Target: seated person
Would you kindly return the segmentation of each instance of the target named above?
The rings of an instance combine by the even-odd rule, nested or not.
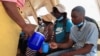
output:
[[[43,33],[45,25],[42,19],[43,18],[38,17],[37,20],[38,18],[38,24],[39,26],[37,31]]]
[[[71,27],[72,27],[72,22],[67,18],[67,14],[65,10],[65,7],[63,5],[59,4],[54,7],[53,8],[52,14],[56,19],[56,21],[54,27],[54,35],[53,42],[50,43],[50,47],[54,46],[52,45],[53,43],[54,42],[58,44],[60,43],[61,44],[66,43],[68,41]],[[56,47],[52,48],[51,47],[50,54],[52,52],[64,50],[66,48],[61,48],[53,49]]]
[[[61,43],[57,44],[59,43],[53,43],[56,47],[57,48],[67,48],[73,46],[72,48],[63,50],[63,51],[56,52],[48,55],[46,56],[97,56],[97,46],[98,34],[98,30],[95,24],[91,22],[86,21],[85,18],[85,9],[83,7],[79,6],[78,6],[74,8],[73,7],[71,15],[72,19],[72,21],[74,24],[74,25],[71,30],[70,37],[67,43],[59,44]]]

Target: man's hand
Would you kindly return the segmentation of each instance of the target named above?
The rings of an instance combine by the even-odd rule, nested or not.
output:
[[[26,37],[31,37],[34,32],[34,31],[36,27],[35,25],[29,24],[25,24],[27,25],[23,28],[22,29],[22,30],[25,34]]]
[[[51,49],[55,49],[58,48],[57,43],[53,42],[52,42],[49,44]]]

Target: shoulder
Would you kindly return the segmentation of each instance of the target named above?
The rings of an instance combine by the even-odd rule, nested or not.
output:
[[[72,27],[73,25],[72,21],[70,20],[72,19],[68,19],[66,20],[66,24],[68,27]]]
[[[98,31],[96,24],[92,22],[87,21],[86,24],[86,28],[93,31],[96,30]]]
[[[98,27],[98,26],[97,22],[93,19],[89,17],[86,16],[85,19],[91,27],[91,25],[96,26]]]
[[[66,22],[72,24],[72,23],[71,19],[66,19]]]
[[[92,22],[87,21],[86,24],[87,26],[92,27],[96,27],[96,24]]]

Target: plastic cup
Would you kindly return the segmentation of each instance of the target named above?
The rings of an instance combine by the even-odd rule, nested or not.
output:
[[[48,53],[49,49],[49,44],[45,42],[43,42],[42,49],[42,53]]]

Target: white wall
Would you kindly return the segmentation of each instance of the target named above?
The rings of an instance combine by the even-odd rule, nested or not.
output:
[[[67,14],[68,12],[68,17],[70,18],[72,17],[70,17],[72,8],[74,8],[76,6],[83,6],[85,8],[86,12],[86,16],[88,16],[95,19],[96,21],[100,21],[100,11],[96,2],[96,0],[59,0],[61,4],[63,4],[66,8]]]

